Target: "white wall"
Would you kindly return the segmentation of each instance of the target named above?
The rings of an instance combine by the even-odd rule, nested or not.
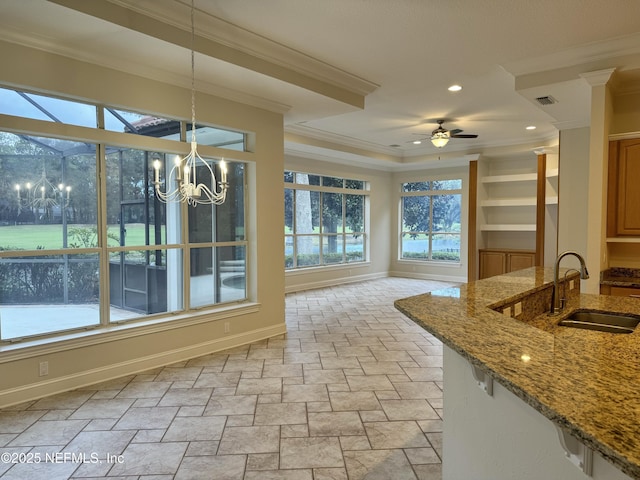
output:
[[[589,147],[590,131],[588,127],[563,130],[560,133],[559,162],[559,173],[558,188],[559,192],[558,219],[558,254],[567,250],[574,250],[584,256],[587,250],[588,214],[587,208],[589,196]]]
[[[15,403],[184,359],[268,337],[284,332],[284,285],[282,235],[284,229],[282,176],[284,161],[283,120],[281,115],[205,94],[197,94],[198,121],[256,133],[254,153],[238,153],[242,160],[251,160],[248,167],[250,216],[247,227],[249,246],[247,257],[254,275],[250,282],[252,304],[237,310],[215,311],[203,313],[161,325],[131,326],[105,334],[96,335],[88,332],[74,338],[46,340],[0,347],[0,406]],[[0,57],[5,65],[12,65],[0,71],[0,84],[76,98],[176,118],[190,119],[190,90],[5,42],[0,42]],[[0,130],[27,131],[35,122],[0,115]],[[74,137],[81,128],[49,123],[60,135]],[[44,360],[49,361],[49,376],[38,377],[38,363]],[[229,333],[224,333],[223,324],[226,320],[232,325]],[[99,136],[108,138],[109,132],[101,132]]]

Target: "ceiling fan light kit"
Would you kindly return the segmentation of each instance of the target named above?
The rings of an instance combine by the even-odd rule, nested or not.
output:
[[[432,131],[431,136],[429,138],[434,146],[438,148],[442,148],[447,145],[451,138],[477,138],[478,134],[462,134],[463,130],[459,129],[448,130],[443,127],[444,120],[437,120],[438,127]],[[413,144],[421,144],[423,139],[412,141]]]
[[[443,132],[437,131],[439,132],[434,133],[430,139],[433,145],[438,148],[442,148],[448,144],[450,138],[448,134],[448,132]]]

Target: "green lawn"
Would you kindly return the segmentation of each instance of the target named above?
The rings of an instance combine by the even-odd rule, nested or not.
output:
[[[38,248],[51,249],[59,249],[63,247],[63,230],[62,225],[32,225],[0,226],[0,249],[15,248],[26,250],[34,250]],[[90,231],[85,241],[81,241],[77,236],[71,235],[74,229],[92,229],[88,225],[68,225],[68,246],[75,244],[81,247],[95,246],[95,236]],[[140,224],[127,225],[126,241],[127,245],[145,245],[144,225]],[[119,239],[119,225],[108,226],[108,232]],[[119,241],[109,238],[109,246],[117,246]]]

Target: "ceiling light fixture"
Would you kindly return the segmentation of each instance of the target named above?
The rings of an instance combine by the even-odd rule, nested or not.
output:
[[[536,128],[536,126],[532,125],[530,125],[526,127],[526,130],[535,130]]]
[[[456,84],[449,86],[448,89],[451,92],[457,92],[462,90],[462,86],[457,84]]]
[[[438,148],[442,148],[447,145],[450,139],[449,133],[448,131],[440,132],[442,131],[437,131],[433,133],[430,139],[433,145]]]
[[[159,176],[162,164],[159,159],[154,160],[153,167],[155,171],[154,182],[156,197],[163,202],[179,201],[194,206],[201,204],[208,205],[222,205],[225,201],[228,187],[227,178],[227,166],[223,159],[219,163],[220,173],[220,181],[216,183],[216,178],[212,166],[199,155],[197,151],[195,114],[195,64],[194,41],[195,36],[194,17],[194,0],[191,0],[191,7],[191,137],[191,149],[189,154],[181,159],[177,157],[173,166],[166,178],[166,190],[162,191]],[[197,169],[206,177],[208,172],[210,179],[207,184],[197,182]],[[175,189],[168,188],[172,181],[176,181]]]
[[[420,140],[416,140],[412,142],[412,143],[416,145],[419,145],[423,142]]]

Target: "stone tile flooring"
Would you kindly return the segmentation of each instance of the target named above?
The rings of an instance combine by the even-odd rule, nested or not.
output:
[[[0,475],[1,479],[46,480],[75,478],[252,480],[441,479],[442,385],[442,344],[394,309],[395,299],[449,286],[443,282],[390,278],[291,294],[286,297],[286,335],[23,404],[0,411]]]

